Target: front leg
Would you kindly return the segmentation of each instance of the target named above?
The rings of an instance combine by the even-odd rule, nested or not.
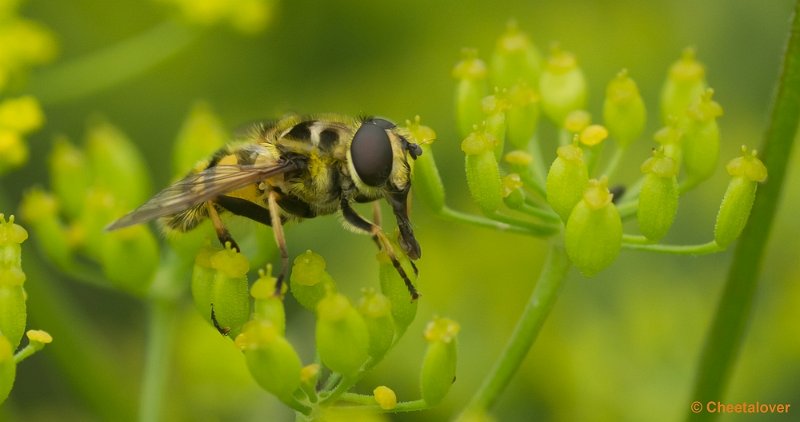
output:
[[[356,212],[345,198],[341,199],[341,207],[343,216],[346,221],[353,226],[371,235],[378,247],[388,255],[393,265],[403,280],[411,296],[412,300],[418,299],[419,294],[399,262],[392,246],[389,240],[383,232],[381,227],[365,219]]]

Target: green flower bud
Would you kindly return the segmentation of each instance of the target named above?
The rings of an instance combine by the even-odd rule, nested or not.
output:
[[[317,363],[313,363],[305,366],[301,370],[301,383],[315,391],[321,370],[321,366]]]
[[[670,115],[676,118],[682,118],[688,108],[706,90],[705,71],[704,66],[696,60],[694,48],[686,48],[683,52],[681,58],[672,64],[661,92],[661,112],[663,121],[668,123]]]
[[[74,219],[80,214],[83,208],[87,191],[92,182],[92,177],[87,160],[83,152],[70,143],[66,137],[57,137],[49,157],[50,185],[57,196],[67,216]]]
[[[592,123],[592,116],[588,111],[581,109],[577,110],[574,110],[568,113],[564,121],[563,127],[566,129],[569,134],[579,134]]]
[[[623,69],[607,86],[603,110],[604,121],[611,134],[623,148],[640,137],[645,127],[647,114],[645,106],[636,83],[629,76],[627,70]]]
[[[13,169],[20,167],[27,162],[29,154],[27,145],[19,134],[10,130],[0,128],[0,174]]]
[[[493,152],[497,141],[484,127],[470,134],[461,144],[461,148],[466,155],[466,161],[465,168],[469,190],[473,199],[485,213],[490,213],[499,208],[502,203],[502,188],[497,160]]]
[[[330,275],[325,271],[326,265],[324,258],[308,249],[304,254],[299,255],[295,258],[292,269],[290,279],[290,283],[291,293],[302,306],[307,309],[316,312],[318,302],[330,292],[336,292],[336,287],[334,281]]]
[[[660,144],[661,147],[665,156],[670,158],[674,161],[677,168],[680,169],[682,162],[682,143],[684,136],[684,132],[679,126],[679,120],[672,118],[669,121],[667,126],[660,129],[654,134],[655,141]]]
[[[507,206],[512,209],[518,209],[524,204],[525,195],[522,189],[523,183],[519,174],[512,173],[505,176],[502,180],[504,201]]]
[[[0,332],[14,345],[18,345],[24,332],[27,318],[26,302],[27,296],[22,284],[10,284],[16,282],[22,283],[25,278],[24,272],[17,268],[4,270],[3,278],[0,282]]]
[[[486,64],[477,57],[477,51],[472,49],[464,49],[462,53],[462,60],[455,65],[452,75],[458,80],[455,97],[457,122],[460,133],[465,136],[471,132],[474,125],[480,123],[483,119],[483,113],[481,103],[482,99],[488,94],[487,75]]]
[[[455,380],[456,372],[457,351],[456,342],[460,327],[456,322],[445,318],[437,318],[429,323],[425,331],[425,338],[429,343],[423,360],[420,381],[422,399],[429,405],[434,406],[441,402]]]
[[[38,101],[33,96],[23,96],[18,98],[8,99],[0,102],[0,128],[7,129],[22,135],[27,134],[41,127],[44,122],[44,115]]]
[[[546,186],[547,200],[553,209],[566,222],[575,206],[582,198],[588,184],[588,169],[583,157],[583,150],[575,144],[560,146],[557,151],[557,157],[551,166],[546,179]]]
[[[664,156],[663,150],[656,150],[651,158],[644,162],[641,169],[645,175],[639,197],[637,216],[640,231],[650,240],[657,241],[664,237],[673,223],[678,208],[679,190],[677,176],[678,169],[675,163],[671,158]]]
[[[20,208],[20,213],[22,217],[32,228],[36,234],[38,239],[43,239],[37,246],[41,248],[49,260],[62,267],[68,267],[72,261],[72,247],[67,230],[63,225],[58,216],[58,204],[55,198],[51,195],[38,188],[33,188],[24,194]]]
[[[524,184],[529,185],[534,185],[537,183],[531,165],[533,161],[533,157],[527,152],[520,150],[514,150],[505,155],[504,160],[511,171],[519,175]]]
[[[147,200],[151,189],[148,167],[134,144],[118,129],[105,121],[97,121],[90,125],[87,135],[86,148],[97,186],[104,188],[111,192],[115,192],[122,209],[132,209]],[[107,224],[111,220],[100,221],[101,226]]]
[[[562,127],[569,112],[580,109],[584,109],[586,105],[587,86],[584,74],[578,65],[575,56],[571,53],[554,48],[542,74],[539,85],[541,98],[542,109],[547,117],[551,119],[557,126]]]
[[[158,242],[154,235],[144,226],[139,225],[107,233],[101,255],[101,262],[104,273],[108,279],[119,286],[136,293],[145,293],[159,262],[159,247]],[[135,262],[130,261],[135,256]]]
[[[218,329],[225,333],[230,332],[236,336],[242,326],[247,320],[250,314],[247,275],[249,268],[248,260],[241,254],[227,247],[227,249],[216,251],[205,249],[198,253],[195,263],[195,269],[192,279],[192,291],[195,304],[201,315]]]
[[[413,178],[414,194],[422,198],[423,202],[429,206],[434,211],[439,211],[443,209],[445,205],[445,193],[443,184],[437,168],[432,150],[430,145],[435,140],[436,136],[435,132],[429,127],[421,125],[419,116],[416,116],[414,122],[406,121],[406,129],[412,141],[420,145],[423,154],[413,161]]]
[[[88,255],[98,261],[102,260],[106,240],[112,232],[105,231],[105,228],[108,224],[121,215],[121,205],[118,201],[116,196],[109,191],[103,188],[92,188],[87,193],[83,211],[79,217],[78,223],[83,234],[82,245],[85,249]]]
[[[485,97],[482,101],[482,107],[485,114],[485,125],[486,131],[490,133],[495,140],[494,148],[495,158],[498,159],[502,156],[506,134],[506,112],[510,105],[506,96],[506,92],[497,90],[495,94]]]
[[[613,262],[616,258],[621,248],[622,238],[622,227],[620,215],[612,201],[613,195],[609,192],[606,177],[599,180],[594,179],[590,181],[581,201],[577,203],[566,224],[565,243],[567,254],[574,265],[586,276],[593,276]]]
[[[316,344],[321,361],[328,368],[345,376],[355,376],[361,367],[367,360],[370,347],[368,328],[363,318],[350,303],[346,297],[340,294],[333,293],[320,300],[317,307]]]
[[[194,168],[198,161],[206,159],[228,142],[227,132],[219,119],[206,102],[196,102],[192,108],[179,132],[173,151],[173,174],[182,176]]]
[[[262,320],[253,320],[245,324],[240,335],[236,337],[235,343],[244,353],[249,370],[258,384],[267,391],[284,401],[288,401],[301,383],[302,362],[292,346],[280,333],[280,330],[270,323]]]
[[[19,342],[24,332],[27,317],[26,304],[26,294],[23,287],[26,277],[21,267],[21,243],[25,241],[28,235],[25,229],[14,223],[14,216],[10,216],[7,222],[4,214],[0,213],[0,332],[14,348]]]
[[[367,289],[359,302],[358,310],[361,314],[367,326],[369,334],[369,355],[375,359],[381,359],[391,346],[394,339],[395,327],[391,312],[391,302],[386,296],[371,289]]]
[[[250,314],[250,309],[247,274],[249,267],[248,261],[243,254],[228,248],[217,252],[210,257],[211,266],[216,272],[209,307],[213,304],[217,324],[224,329],[230,329],[233,336],[237,335],[242,325],[247,321]]]
[[[211,295],[215,276],[215,272],[211,264],[211,256],[219,250],[206,244],[200,249],[196,255],[192,272],[191,287],[192,298],[198,312],[205,317],[208,322],[211,322],[210,317],[210,305],[212,302]]]
[[[722,201],[717,217],[715,227],[715,241],[720,247],[725,247],[738,238],[747,222],[751,211],[757,187],[757,183],[765,181],[767,177],[767,169],[757,157],[757,151],[750,152],[743,145],[742,156],[729,162],[726,169],[732,177]]]
[[[397,407],[397,398],[395,392],[391,389],[385,386],[377,386],[373,391],[373,395],[376,401],[381,409],[386,410],[391,410]]]
[[[709,87],[687,111],[684,131],[685,135],[682,142],[683,162],[687,178],[687,185],[693,186],[709,178],[713,173],[719,160],[720,136],[717,120],[723,113],[722,107],[716,102],[712,100],[713,91]]]
[[[12,214],[6,222],[4,214],[0,213],[0,268],[7,269],[21,266],[21,243],[25,241],[28,237],[28,233],[24,228],[16,224],[14,216]]]
[[[377,254],[379,265],[379,277],[381,293],[387,297],[391,303],[390,307],[392,316],[396,329],[397,337],[401,336],[414,319],[417,311],[418,301],[410,299],[408,289],[404,281],[400,276],[386,253],[382,251]],[[408,258],[398,257],[402,263],[406,263]],[[395,251],[400,249],[395,243]]]
[[[280,335],[284,335],[286,324],[286,316],[282,296],[275,295],[276,285],[277,279],[271,275],[271,266],[267,265],[267,271],[259,270],[259,277],[250,289],[250,294],[254,299],[253,319],[268,321],[277,328]],[[282,286],[282,293],[285,293],[287,287],[285,282]]]
[[[14,359],[12,346],[6,337],[0,334],[0,406],[6,400],[14,384],[16,372],[16,364]]]
[[[539,97],[536,93],[533,88],[525,83],[516,83],[509,89],[508,96],[510,106],[506,113],[507,136],[509,141],[514,148],[526,149],[528,144],[532,139],[536,131],[540,114],[539,105]]]
[[[520,31],[516,23],[512,21],[507,26],[506,32],[498,40],[491,61],[491,73],[494,86],[508,88],[520,81],[536,87],[541,73],[542,63],[541,53],[529,39],[526,34]]]

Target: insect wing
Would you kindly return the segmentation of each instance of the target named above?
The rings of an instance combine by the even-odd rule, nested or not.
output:
[[[218,165],[189,176],[164,189],[140,207],[109,225],[105,230],[113,230],[145,222],[160,217],[172,215],[206,201],[214,199],[219,196],[276,175],[298,169],[298,165],[290,161],[283,161],[268,165]]]

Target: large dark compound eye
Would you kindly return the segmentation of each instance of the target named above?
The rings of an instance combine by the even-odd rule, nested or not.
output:
[[[366,120],[355,134],[351,146],[351,158],[353,166],[358,176],[365,184],[375,187],[385,184],[391,173],[393,161],[392,147],[385,127],[388,122],[382,119]]]

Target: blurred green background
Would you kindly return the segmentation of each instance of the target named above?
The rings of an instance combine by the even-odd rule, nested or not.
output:
[[[657,97],[668,67],[686,46],[696,46],[717,100],[724,106],[722,163],[735,156],[741,144],[760,145],[792,5],[789,0],[758,2],[711,0],[524,2],[427,1],[371,2],[353,0],[336,2],[280,1],[266,30],[249,36],[224,26],[191,29],[192,43],[153,68],[106,89],[79,98],[48,102],[42,92],[47,125],[30,138],[31,157],[27,166],[3,177],[1,185],[14,204],[29,186],[47,183],[46,158],[55,134],[82,138],[88,117],[100,113],[134,139],[150,165],[155,187],[170,181],[171,145],[192,104],[205,99],[231,130],[242,123],[294,111],[378,114],[399,121],[418,115],[439,134],[433,147],[452,207],[477,212],[467,197],[462,155],[453,117],[453,82],[450,73],[462,47],[476,47],[485,59],[512,17],[544,52],[552,40],[576,54],[590,82],[589,110],[599,119],[605,84],[623,67],[638,83],[649,110],[648,135],[658,128]],[[497,420],[676,420],[688,413],[697,360],[730,262],[731,253],[691,258],[623,251],[617,262],[592,280],[572,271],[562,294],[526,362],[494,409]],[[418,398],[417,373],[425,347],[421,332],[432,315],[447,316],[461,322],[457,381],[443,404],[432,411],[396,416],[396,420],[444,420],[460,411],[502,349],[536,279],[547,245],[541,240],[443,222],[432,215],[422,203],[415,203],[412,217],[424,254],[419,263],[422,297],[417,319],[397,348],[356,389],[367,394],[379,383],[393,387],[401,400]],[[793,413],[800,411],[800,224],[795,211],[800,205],[799,151],[795,150],[766,258],[746,344],[723,402],[793,403]],[[204,324],[189,305],[177,341],[167,404],[171,420],[292,420],[293,415],[251,381],[238,351]],[[169,6],[153,1],[27,1],[22,14],[53,29],[61,49],[59,60],[32,72],[27,90],[39,93],[36,84],[50,68],[119,43],[178,15]],[[98,341],[117,362],[134,404],[142,367],[144,310],[136,299],[60,279],[58,272],[44,271],[97,330]],[[16,385],[0,416],[21,420],[88,420],[94,415],[46,350],[20,365]],[[335,217],[325,217],[286,228],[291,256],[311,248],[326,258],[332,274],[349,293],[377,282],[374,245],[365,237],[344,233]],[[677,221],[667,243],[700,243],[711,239],[715,215],[728,178],[721,166],[709,182],[682,198]],[[313,319],[308,313],[292,306],[286,333],[307,362],[313,354]],[[629,153],[618,181],[632,183],[653,144],[646,138]],[[101,76],[107,70],[96,68],[85,79]]]

